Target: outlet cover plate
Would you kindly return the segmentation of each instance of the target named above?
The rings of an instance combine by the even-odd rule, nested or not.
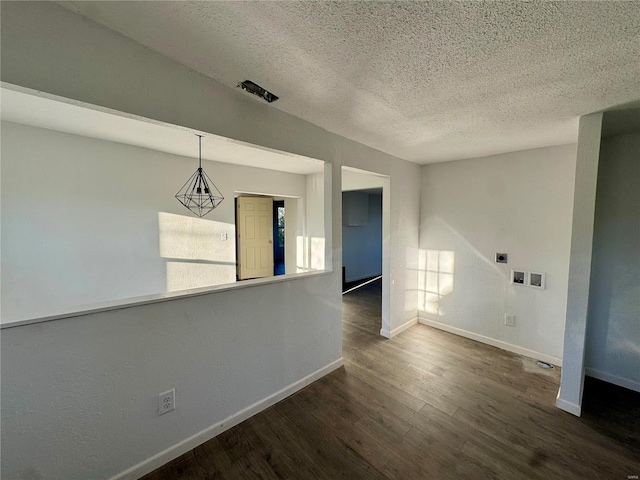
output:
[[[515,326],[515,315],[509,314],[505,314],[504,317],[504,322],[506,326]]]
[[[159,394],[158,399],[159,403],[158,408],[158,415],[164,414],[175,409],[175,388],[166,392]]]

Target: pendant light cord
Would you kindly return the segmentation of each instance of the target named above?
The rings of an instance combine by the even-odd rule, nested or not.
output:
[[[202,177],[201,156],[201,145],[202,135],[195,134],[199,137],[199,166],[198,173],[199,171],[198,178],[198,182],[197,191],[199,195],[201,193],[202,183]]]

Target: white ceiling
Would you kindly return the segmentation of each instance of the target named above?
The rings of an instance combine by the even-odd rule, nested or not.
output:
[[[323,171],[323,161],[261,147],[215,135],[198,132],[193,130],[70,100],[6,84],[1,89],[1,120],[136,146],[188,157],[198,158],[198,140],[195,136],[196,133],[204,135],[202,141],[202,159],[300,174],[311,174]]]
[[[282,98],[271,105],[338,134],[419,164],[576,142],[578,116],[640,99],[640,2],[517,2],[452,2],[432,1],[410,2],[176,2],[73,2],[59,3],[189,67],[234,88],[240,80],[251,79]]]

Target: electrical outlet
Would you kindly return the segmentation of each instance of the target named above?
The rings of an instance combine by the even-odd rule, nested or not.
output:
[[[175,389],[159,394],[158,398],[159,402],[158,415],[161,415],[175,409]]]
[[[223,232],[222,234],[221,232],[220,238],[221,236],[221,241],[227,241],[228,239],[228,234],[227,232]]]
[[[504,317],[504,324],[507,326],[515,326],[515,315],[509,314],[505,314]]]

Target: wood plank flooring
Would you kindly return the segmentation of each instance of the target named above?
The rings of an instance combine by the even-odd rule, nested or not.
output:
[[[586,382],[583,418],[577,418],[554,407],[559,381],[559,369],[543,371],[532,360],[419,324],[389,340],[380,337],[380,282],[343,296],[344,367],[144,477],[148,480],[188,479],[487,479],[627,479],[640,474],[640,394],[590,379]]]

